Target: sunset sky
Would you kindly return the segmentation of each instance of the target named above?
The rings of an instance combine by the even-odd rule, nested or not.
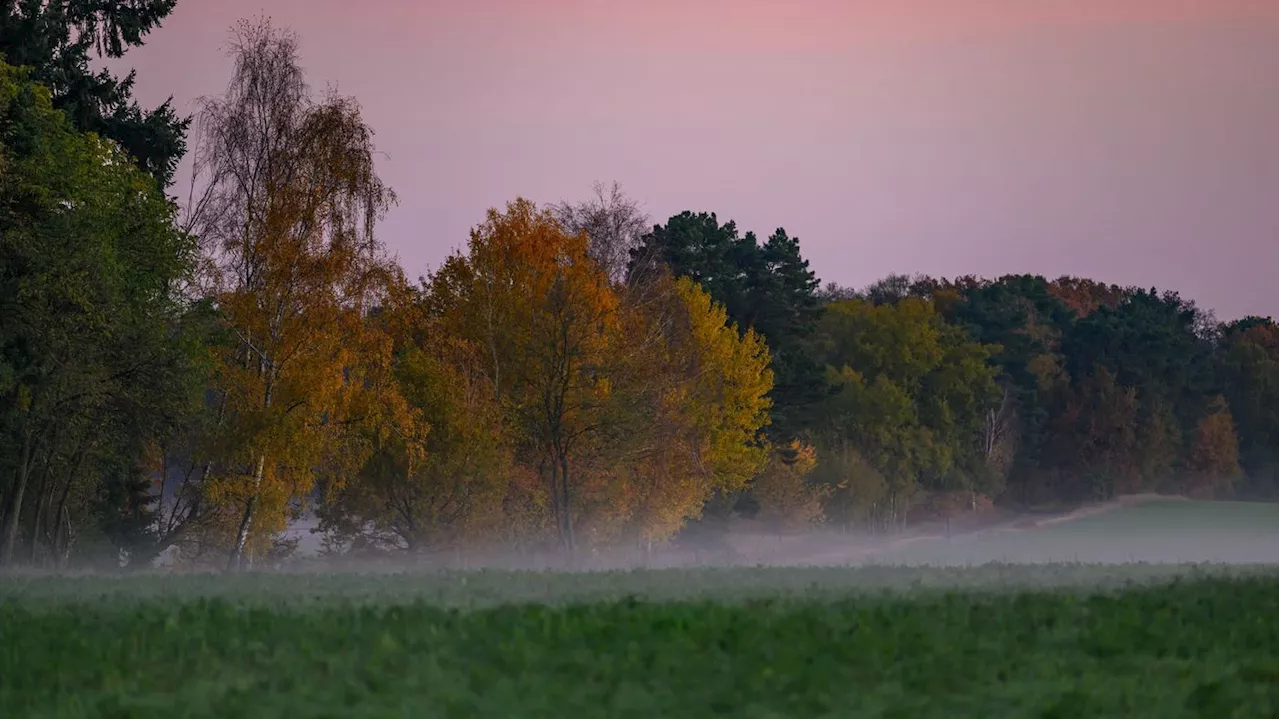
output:
[[[358,98],[384,152],[379,169],[401,198],[380,232],[412,276],[426,272],[465,240],[486,209],[521,195],[540,202],[585,199],[594,181],[619,181],[659,223],[682,209],[711,211],[763,236],[784,225],[822,280],[860,286],[891,272],[993,276],[1015,272],[1080,275],[1115,283],[1175,289],[1226,319],[1246,314],[1277,315],[1277,3],[1273,0],[799,0],[499,1],[413,2],[409,0],[181,0],[166,25],[124,60],[138,70],[138,95],[150,105],[170,94],[189,113],[197,96],[221,92],[232,68],[222,48],[236,19],[264,14],[298,32],[309,81]]]

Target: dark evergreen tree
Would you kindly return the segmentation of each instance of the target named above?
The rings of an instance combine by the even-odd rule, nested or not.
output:
[[[140,448],[163,438],[171,419],[184,413],[190,359],[180,326],[183,306],[172,290],[192,273],[196,251],[192,238],[174,228],[173,208],[151,179],[129,164],[121,150],[100,138],[74,131],[64,114],[52,110],[47,89],[31,81],[28,71],[0,63],[0,224],[0,438],[0,565],[19,559],[17,547],[45,545],[63,558],[72,538],[55,533],[41,541],[46,529],[84,522],[88,506],[80,503],[81,517],[71,519],[73,501],[88,486],[110,487],[127,467],[140,465]],[[137,484],[117,484],[118,494],[141,506],[146,500]]]
[[[177,0],[0,0],[0,54],[9,65],[30,67],[32,80],[51,89],[54,108],[63,111],[77,131],[97,133],[118,143],[140,168],[167,187],[185,150],[185,134],[190,120],[175,113],[171,98],[153,110],[143,110],[132,96],[135,75],[132,71],[120,79],[106,70],[92,71],[89,64],[93,57],[121,58],[128,48],[142,45],[145,35],[157,27],[172,12]]]
[[[1278,407],[1280,403],[1278,384],[1280,365],[1277,358],[1277,323],[1269,318],[1247,317],[1224,326],[1218,354],[1217,372],[1238,433],[1240,465],[1246,476],[1242,492],[1249,497],[1274,500],[1277,496],[1278,480],[1277,456],[1280,452]]]
[[[1175,414],[1186,432],[1190,432],[1205,410],[1206,404],[1217,392],[1212,364],[1213,342],[1200,331],[1201,315],[1193,303],[1183,300],[1174,292],[1141,291],[1133,290],[1116,308],[1101,306],[1075,323],[1063,339],[1066,368],[1073,378],[1099,367],[1107,367],[1120,385],[1134,388],[1150,396],[1163,395],[1172,401]]]
[[[643,239],[641,246],[632,251],[631,273],[641,276],[649,269],[665,265],[674,275],[690,277],[726,308],[729,321],[741,329],[752,328],[764,337],[772,354],[776,385],[771,395],[774,404],[770,433],[776,440],[788,440],[801,434],[809,424],[808,413],[827,393],[822,366],[814,357],[811,342],[821,309],[817,292],[819,283],[801,255],[798,238],[791,237],[780,227],[762,245],[751,231],[740,237],[732,220],[721,225],[714,213],[694,213],[686,211],[653,228]]]

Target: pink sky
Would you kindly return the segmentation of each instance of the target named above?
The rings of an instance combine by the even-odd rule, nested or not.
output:
[[[383,225],[382,236],[411,274],[425,273],[465,240],[486,209],[522,195],[540,202],[585,198],[593,182],[617,180],[658,221],[684,209],[713,211],[763,236],[784,225],[822,280],[860,286],[891,272],[996,275],[1013,272],[1081,275],[1110,282],[1175,289],[1225,318],[1249,314],[1277,315],[1277,4],[1272,0],[804,0],[496,1],[181,0],[167,24],[125,60],[139,71],[138,94],[152,104],[172,93],[181,110],[225,87],[231,64],[220,50],[234,21],[264,13],[297,31],[310,82],[358,97],[386,156],[379,169],[402,199]]]

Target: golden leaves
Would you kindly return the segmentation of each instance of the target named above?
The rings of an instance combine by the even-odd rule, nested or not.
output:
[[[823,513],[822,501],[830,488],[810,485],[805,480],[818,465],[817,451],[813,446],[794,441],[774,452],[766,469],[752,483],[752,494],[760,506],[760,517],[778,528],[802,527],[819,519]]]
[[[219,355],[231,432],[238,448],[221,479],[210,482],[210,499],[235,506],[255,497],[266,513],[259,527],[274,531],[285,508],[323,474],[330,527],[369,533],[376,542],[415,549],[485,535],[519,543],[553,528],[562,542],[609,543],[628,539],[665,540],[699,512],[712,491],[741,489],[768,464],[769,451],[759,433],[769,419],[770,355],[762,337],[726,324],[726,313],[695,282],[662,276],[628,290],[613,285],[589,253],[586,236],[566,234],[551,216],[520,198],[473,230],[467,251],[451,256],[420,291],[410,288],[393,268],[384,268],[376,283],[341,277],[353,266],[342,243],[296,243],[273,257],[288,266],[259,275],[288,282],[245,287],[224,294],[220,308],[239,339]],[[269,458],[260,484],[254,484],[252,468],[258,456]],[[379,300],[374,313],[358,300],[370,294]]]
[[[371,312],[392,295],[400,274],[373,236],[373,223],[395,199],[374,169],[372,135],[353,100],[331,96],[315,102],[303,80],[290,37],[266,24],[242,26],[238,34],[236,73],[224,97],[206,102],[196,173],[205,183],[188,223],[210,249],[215,303],[229,341],[217,349],[220,450],[215,461],[219,482],[241,481],[234,491],[210,490],[216,499],[245,505],[235,547],[246,542],[246,532],[275,532],[287,507],[305,499],[320,474],[343,476],[358,466],[367,450],[347,429],[374,419],[412,428],[415,419],[387,381],[393,341]]]

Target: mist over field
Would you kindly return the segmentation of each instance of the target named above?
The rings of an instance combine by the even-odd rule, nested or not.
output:
[[[684,533],[675,542],[655,550],[631,549],[595,551],[570,566],[560,555],[523,556],[475,547],[409,557],[392,554],[345,558],[324,555],[321,540],[306,525],[293,528],[289,534],[299,540],[294,560],[280,565],[280,569],[296,571],[397,571],[499,568],[505,569],[590,570],[690,567],[917,565],[938,566],[975,566],[989,563],[1030,564],[1063,563],[1104,564],[1277,564],[1279,540],[1276,506],[1268,503],[1208,502],[1156,495],[1133,495],[1064,512],[994,511],[913,525],[910,531],[888,535],[814,528],[767,532],[747,520]]]
[[[41,0],[0,3],[0,717],[574,717],[938,717],[1273,717],[1279,715],[1280,330],[1273,316],[1276,266],[1274,8],[1254,0],[919,3],[574,3],[286,2],[225,29],[218,49],[193,22],[231,23],[237,0]]]

